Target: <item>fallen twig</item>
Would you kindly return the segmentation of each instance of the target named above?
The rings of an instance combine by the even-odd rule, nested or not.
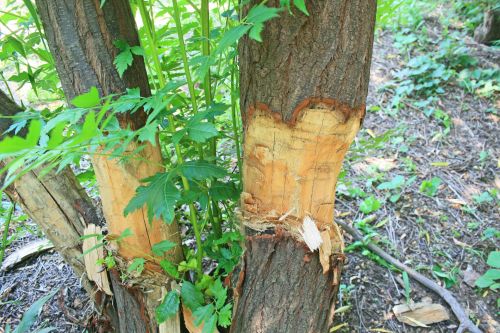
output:
[[[35,255],[37,255],[45,251],[52,249],[54,246],[49,240],[45,239],[39,239],[31,242],[23,246],[15,251],[7,257],[5,259],[2,264],[1,269],[2,271],[6,271],[12,268],[16,265],[29,258]]]
[[[365,244],[366,247],[394,266],[408,273],[408,275],[425,287],[433,291],[448,303],[448,304],[460,323],[457,333],[465,332],[466,329],[473,333],[482,333],[482,331],[471,321],[463,308],[452,294],[452,293],[438,285],[438,284],[409,267],[387,253],[376,245],[370,242]],[[357,240],[361,241],[365,240],[362,234],[354,228],[341,221],[336,221],[337,224],[341,226],[344,230]]]

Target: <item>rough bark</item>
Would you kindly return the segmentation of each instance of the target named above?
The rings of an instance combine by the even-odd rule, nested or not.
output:
[[[126,88],[140,88],[142,97],[150,94],[143,58],[135,56],[133,63],[120,78],[112,62],[119,52],[113,43],[118,40],[123,40],[131,46],[140,45],[130,5],[127,0],[107,0],[102,9],[98,0],[36,0],[37,6],[51,52],[54,56],[57,69],[68,103],[76,96],[86,92],[92,87],[97,87],[102,96],[123,93]],[[147,218],[146,207],[124,217],[123,210],[133,196],[141,180],[161,171],[162,159],[159,147],[148,144],[140,153],[140,159],[133,159],[125,164],[105,157],[95,156],[92,159],[101,196],[104,214],[110,234],[118,235],[128,227],[132,230],[133,236],[125,238],[120,244],[118,254],[126,259],[151,255],[151,246],[160,241],[167,239],[180,244],[180,237],[176,222],[168,225],[158,220],[150,222]],[[158,330],[154,317],[154,309],[161,298],[161,286],[168,282],[168,277],[152,272],[153,276],[148,276],[148,290],[132,289],[128,290],[118,282],[118,279],[112,279],[118,313],[126,315],[120,316],[120,332],[154,332]],[[145,114],[140,111],[132,114],[126,114],[118,118],[122,127],[140,128],[144,124]],[[174,262],[180,261],[183,255],[179,245],[175,250],[171,251],[169,259]],[[132,142],[128,150],[133,152],[137,144]],[[150,270],[159,270],[158,265],[149,265]]]
[[[474,38],[476,42],[486,44],[491,44],[496,41],[500,40],[500,8],[497,8],[486,11],[483,22],[480,26],[478,26],[474,32]]]
[[[242,221],[247,231],[245,262],[236,290],[238,299],[231,332],[327,332],[332,321],[343,255],[343,241],[338,227],[333,222],[335,187],[343,159],[362,122],[364,116],[374,32],[376,0],[307,1],[309,17],[294,9],[294,16],[284,11],[280,17],[267,23],[262,34],[262,44],[245,37],[240,42],[240,103],[244,126],[244,151],[242,209]],[[309,218],[313,221],[312,228],[318,237],[319,255],[306,244],[307,234],[304,221]],[[243,10],[243,14],[259,1],[251,1]],[[272,0],[267,5],[278,6],[280,0]]]

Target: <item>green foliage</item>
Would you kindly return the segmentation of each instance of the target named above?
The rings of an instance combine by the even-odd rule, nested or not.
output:
[[[180,304],[180,300],[179,295],[177,291],[169,291],[158,307],[156,309],[156,319],[159,324],[174,316],[178,312]]]
[[[491,251],[488,257],[487,263],[491,268],[489,269],[481,276],[475,281],[475,285],[479,288],[488,288],[494,290],[500,289],[500,251]]]
[[[426,180],[422,182],[420,188],[420,192],[426,195],[431,197],[436,195],[439,189],[439,187],[442,182],[442,180],[438,177],[434,177],[430,180]]]
[[[448,271],[444,269],[441,265],[437,264],[435,264],[432,268],[432,272],[433,274],[444,282],[446,288],[450,288],[455,285],[458,281],[458,269],[459,268],[455,267]]]
[[[375,198],[376,197],[372,195],[367,198],[361,203],[359,208],[362,213],[368,214],[373,212],[377,210],[381,207],[381,205],[380,201]]]
[[[20,322],[17,326],[12,333],[21,333],[30,332],[30,329],[37,319],[41,311],[43,306],[59,291],[59,287],[50,292],[46,295],[42,297],[32,304],[24,314]],[[46,328],[42,331],[49,332],[56,329],[54,328]]]
[[[145,51],[139,46],[129,46],[126,41],[121,40],[117,40],[113,43],[121,52],[116,56],[114,60],[114,64],[117,70],[120,77],[122,77],[126,69],[132,65],[134,55],[139,56],[143,56]]]
[[[134,211],[141,208],[145,205],[147,205],[148,213],[148,218],[151,224],[153,222],[153,218],[162,218],[166,223],[171,223],[175,216],[175,203],[181,198],[181,194],[178,188],[172,182],[172,176],[168,173],[157,173],[157,174],[142,181],[149,184],[145,186],[141,186],[137,189],[136,196],[134,196],[127,206],[124,211],[125,216]]]

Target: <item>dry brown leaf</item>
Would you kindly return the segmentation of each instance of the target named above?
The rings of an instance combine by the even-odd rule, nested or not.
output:
[[[473,196],[478,195],[481,193],[481,190],[477,187],[473,185],[466,185],[463,193],[465,198],[469,201],[472,201],[473,197]]]
[[[393,311],[399,321],[415,327],[427,327],[427,325],[443,321],[449,319],[449,315],[445,307],[440,304],[418,303],[413,304],[403,304],[397,305],[393,307]]]
[[[465,125],[465,122],[460,118],[452,118],[453,125],[456,127],[461,127]]]
[[[384,158],[370,157],[365,159],[365,162],[376,167],[379,171],[383,171],[384,172],[389,171],[397,167],[396,159]]]
[[[470,266],[469,265],[465,271],[463,271],[463,281],[468,285],[473,288],[475,287],[475,282],[481,275],[477,272]]]
[[[458,207],[455,208],[460,208],[459,206],[460,206],[467,205],[467,202],[463,200],[459,199],[447,198],[449,199],[445,199],[449,202]]]

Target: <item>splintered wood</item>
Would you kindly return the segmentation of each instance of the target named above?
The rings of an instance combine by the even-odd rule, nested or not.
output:
[[[84,236],[88,236],[83,240],[82,251],[85,253],[84,258],[85,267],[87,274],[89,280],[94,281],[99,289],[109,295],[113,295],[110,286],[106,269],[96,262],[105,258],[103,247],[98,245],[101,241],[96,237],[102,235],[102,228],[93,224],[89,224],[84,231]]]
[[[244,191],[242,195],[242,208],[246,226],[259,228],[259,224],[281,225],[290,232],[300,235],[305,217],[309,217],[315,222],[323,240],[320,249],[324,271],[328,271],[330,254],[342,252],[343,244],[339,230],[333,221],[335,194],[335,187],[344,156],[360,127],[360,116],[347,117],[342,111],[316,107],[302,110],[292,126],[283,122],[269,111],[257,109],[246,119],[243,174],[244,178]],[[286,218],[279,218],[287,214]]]

